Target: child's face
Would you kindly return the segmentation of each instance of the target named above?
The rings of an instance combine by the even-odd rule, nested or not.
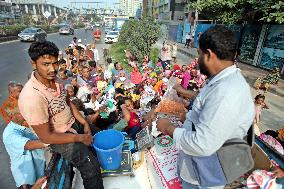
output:
[[[129,111],[133,110],[134,109],[133,102],[130,100],[126,100],[125,103],[126,106]]]
[[[74,97],[75,95],[73,88],[69,86],[68,88],[67,86],[67,92],[70,97]]]
[[[59,77],[59,78],[64,79],[68,78],[67,77],[64,71],[62,71],[58,73]]]
[[[263,98],[259,98],[256,100],[256,104],[263,104],[264,103],[264,99]]]
[[[67,67],[68,66],[64,63],[60,65],[60,68],[63,68],[65,71]]]
[[[157,78],[153,78],[151,83],[153,86],[156,85],[157,81]]]

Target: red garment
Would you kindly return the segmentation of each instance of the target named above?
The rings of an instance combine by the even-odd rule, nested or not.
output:
[[[189,71],[193,70],[198,64],[198,58],[195,58],[193,62],[191,62],[188,66]]]
[[[173,66],[173,70],[180,70],[180,66],[176,64],[174,65]]]
[[[92,50],[90,50],[86,49],[85,51],[85,55],[88,56],[89,60],[94,60],[94,54]]]
[[[140,126],[139,118],[137,114],[134,112],[130,112],[130,120],[129,120],[127,129],[128,129],[132,128],[136,126]]]
[[[134,84],[140,84],[141,83],[143,78],[141,73],[138,71],[134,71],[132,72],[131,73],[131,82]]]
[[[100,36],[101,35],[101,31],[98,29],[92,33],[94,34],[92,35],[96,36]]]

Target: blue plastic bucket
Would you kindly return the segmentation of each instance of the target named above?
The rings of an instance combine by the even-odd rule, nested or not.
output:
[[[101,166],[104,170],[115,170],[119,168],[121,164],[122,156],[122,149],[124,142],[124,137],[122,133],[118,131],[111,129],[107,130],[105,130],[97,133],[94,137],[94,141],[93,146],[95,148],[99,162]]]

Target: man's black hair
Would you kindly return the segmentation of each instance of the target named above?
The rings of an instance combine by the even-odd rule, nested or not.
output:
[[[66,64],[66,60],[64,59],[60,59],[58,62],[58,64]]]
[[[257,100],[261,98],[265,100],[265,95],[261,94],[258,94],[255,98],[255,100]]]
[[[112,58],[107,58],[107,63],[110,64],[112,63]]]
[[[220,25],[219,25],[212,27],[206,31],[200,36],[199,41],[199,47],[202,51],[204,53],[208,53],[207,49],[209,49],[216,54],[217,57],[221,60],[234,61],[237,49],[237,40],[234,33],[230,30],[224,26]]]
[[[91,115],[96,113],[93,109],[89,108],[88,108],[84,110],[84,115],[86,116]]]
[[[49,41],[44,41],[42,42],[35,42],[31,44],[29,49],[28,52],[29,55],[32,60],[35,61],[40,57],[44,55],[50,55],[56,57],[58,57],[59,53],[59,50],[55,44]]]
[[[115,62],[114,65],[115,68],[118,63],[119,65],[119,62]]]
[[[96,61],[92,60],[90,61],[88,61],[89,66],[92,67],[96,68]]]

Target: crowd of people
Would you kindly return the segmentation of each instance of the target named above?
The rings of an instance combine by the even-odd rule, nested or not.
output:
[[[162,101],[165,94],[170,88],[174,89],[185,104],[184,111],[175,115],[184,122],[184,128],[177,128],[165,118],[157,120],[157,129],[163,133],[172,136],[180,152],[178,165],[183,188],[200,188],[201,183],[197,174],[204,175],[201,169],[199,173],[194,172],[192,167],[187,165],[197,160],[197,156],[210,156],[205,161],[199,158],[199,164],[205,168],[203,172],[212,171],[212,175],[216,174],[213,169],[205,169],[209,162],[218,165],[212,155],[228,140],[234,138],[243,138],[246,134],[252,123],[255,116],[255,108],[248,84],[234,64],[236,45],[232,32],[222,26],[217,26],[200,35],[200,42],[199,57],[190,63],[180,66],[176,63],[177,45],[173,45],[174,54],[166,41],[161,50],[160,58],[155,62],[146,55],[141,63],[127,48],[125,52],[129,65],[123,65],[108,57],[104,66],[100,64],[99,54],[95,44],[82,44],[81,40],[75,37],[69,46],[60,51],[54,43],[48,41],[32,43],[28,51],[32,64],[33,71],[28,77],[28,81],[24,86],[13,81],[8,85],[9,97],[1,107],[1,112],[7,125],[3,134],[3,140],[11,161],[11,170],[18,188],[32,188],[36,189],[36,185],[43,182],[43,178],[33,187],[37,179],[43,177],[46,163],[44,153],[48,148],[54,153],[58,153],[80,171],[85,189],[104,188],[100,167],[94,149],[90,146],[93,142],[93,136],[101,130],[112,129],[126,132],[134,141],[138,132],[145,127],[150,127],[157,114],[156,107]],[[222,188],[226,183],[221,179],[217,177],[214,183],[205,183],[212,188]],[[264,98],[260,96],[255,99],[258,106],[264,107]]]

